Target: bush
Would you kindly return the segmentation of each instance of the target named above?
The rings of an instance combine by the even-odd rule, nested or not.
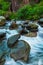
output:
[[[18,14],[16,15],[18,15],[18,19],[19,19],[22,20],[20,19],[24,20],[28,19],[32,20],[36,20],[40,18],[42,15],[43,17],[43,2],[40,2],[40,3],[33,6],[29,5],[26,5],[24,6],[18,10]]]
[[[2,10],[6,11],[9,10],[10,4],[9,2],[4,2],[0,5],[2,5]]]
[[[13,12],[11,12],[0,10],[0,16],[3,16],[8,17],[9,20],[13,19],[17,19],[17,14]]]
[[[20,19],[24,20],[29,19],[29,15],[31,19],[30,13],[31,15],[32,7],[27,5],[23,7],[19,9],[17,13],[18,17],[18,19],[22,20]]]
[[[4,0],[0,0],[0,6],[1,4],[0,9],[5,11],[9,10],[10,4],[11,3],[7,1],[7,2]]]
[[[0,16],[4,16],[6,13],[6,11],[0,10]]]
[[[17,17],[17,14],[14,12],[10,12],[9,14],[9,18],[10,20],[15,19],[16,21]]]

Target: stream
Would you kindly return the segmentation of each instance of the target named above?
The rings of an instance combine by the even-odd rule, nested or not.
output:
[[[43,29],[40,25],[38,28],[37,37],[28,37],[21,35],[21,36],[20,40],[26,40],[24,41],[28,42],[29,46],[30,44],[31,49],[29,58],[28,63],[25,63],[19,60],[15,62],[12,58],[11,59],[9,55],[7,55],[5,56],[6,60],[5,64],[3,65],[43,65]],[[7,23],[6,27],[4,27],[6,28],[2,30],[1,28],[0,30],[5,31],[6,31],[7,34],[6,35],[7,38],[12,35],[17,33],[17,31],[15,30],[10,30],[8,29],[10,24],[11,23]],[[10,52],[10,51],[9,50],[9,52]]]

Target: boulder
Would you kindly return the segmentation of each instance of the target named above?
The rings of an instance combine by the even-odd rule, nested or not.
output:
[[[9,29],[14,30],[12,29],[17,29],[18,27],[18,25],[14,22],[10,25]]]
[[[37,32],[30,32],[24,36],[28,37],[36,37],[37,36]]]
[[[38,30],[38,25],[37,25],[33,23],[30,24],[26,27],[29,31],[33,32],[37,32]]]
[[[5,17],[1,16],[0,17],[0,26],[4,26],[6,24],[5,20],[6,21]]]
[[[11,47],[9,48],[13,47],[14,44],[15,46],[15,42],[20,38],[20,34],[16,34],[14,35],[13,35],[8,38],[8,43],[7,41],[8,47]]]
[[[18,40],[16,43],[16,44],[11,50],[11,54],[10,52],[11,59],[12,57],[15,61],[20,60],[27,62],[27,61],[29,57],[28,57],[30,53],[30,45],[26,42],[22,40]]]
[[[43,26],[43,18],[41,18],[38,22],[38,23],[42,28]]]

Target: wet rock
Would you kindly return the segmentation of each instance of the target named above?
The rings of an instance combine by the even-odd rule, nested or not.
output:
[[[38,22],[38,23],[42,28],[43,26],[43,18],[41,18]]]
[[[15,46],[15,42],[20,38],[20,34],[15,34],[17,35],[12,35],[12,36],[8,38],[8,42],[6,43],[8,43],[8,47],[13,47],[14,44]]]
[[[27,30],[23,29],[20,31],[21,36],[22,35],[27,34],[29,32]]]
[[[18,27],[18,25],[14,22],[10,25],[9,29],[14,30],[12,29],[17,29]]]
[[[5,61],[4,54],[0,49],[0,65],[4,65]]]
[[[29,23],[29,20],[27,20],[23,22],[24,25]]]
[[[4,41],[0,42],[0,65],[4,65],[5,61],[5,57],[8,53],[10,50],[7,45],[7,41],[6,40],[2,40]]]
[[[6,37],[6,32],[2,31],[4,32],[0,32],[0,41],[4,40]]]
[[[28,37],[36,37],[37,36],[37,32],[30,32],[24,36]]]
[[[20,60],[27,62],[28,58],[29,58],[30,50],[30,45],[26,42],[22,40],[18,40],[16,43],[16,44],[11,50],[11,55],[10,53],[11,59],[12,57],[15,61]]]
[[[19,26],[17,30],[21,35],[27,34],[28,33],[27,29],[22,27],[23,26]]]
[[[30,24],[26,27],[29,31],[33,32],[37,32],[38,30],[38,26],[35,24],[32,23]]]
[[[0,65],[4,65],[5,61],[5,58],[1,58],[3,59],[0,59]]]
[[[22,26],[21,24],[22,28],[26,28],[30,25],[26,24],[22,24]]]
[[[1,16],[0,17],[0,26],[4,26],[6,24],[5,20],[6,21],[5,17]]]

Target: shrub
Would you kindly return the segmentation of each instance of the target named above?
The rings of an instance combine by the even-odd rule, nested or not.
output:
[[[19,9],[17,13],[18,17],[18,19],[22,20],[20,19],[24,20],[28,19],[30,15],[30,19],[31,18],[30,13],[31,15],[32,7],[27,5]]]
[[[6,13],[6,11],[0,10],[0,16],[4,16]]]
[[[1,9],[5,11],[7,11],[8,10],[10,6],[10,2],[7,1],[7,2],[4,0],[0,0]]]
[[[9,17],[10,20],[15,19],[17,19],[17,14],[14,12],[10,12]]]
[[[2,5],[2,10],[6,11],[9,10],[10,4],[9,2],[3,2]]]
[[[40,2],[40,3],[33,6],[29,5],[26,5],[24,6],[18,10],[18,14],[16,15],[18,15],[18,19],[19,19],[22,20],[20,19],[24,20],[28,19],[32,20],[36,20],[40,18],[42,15],[43,17],[43,2]]]

